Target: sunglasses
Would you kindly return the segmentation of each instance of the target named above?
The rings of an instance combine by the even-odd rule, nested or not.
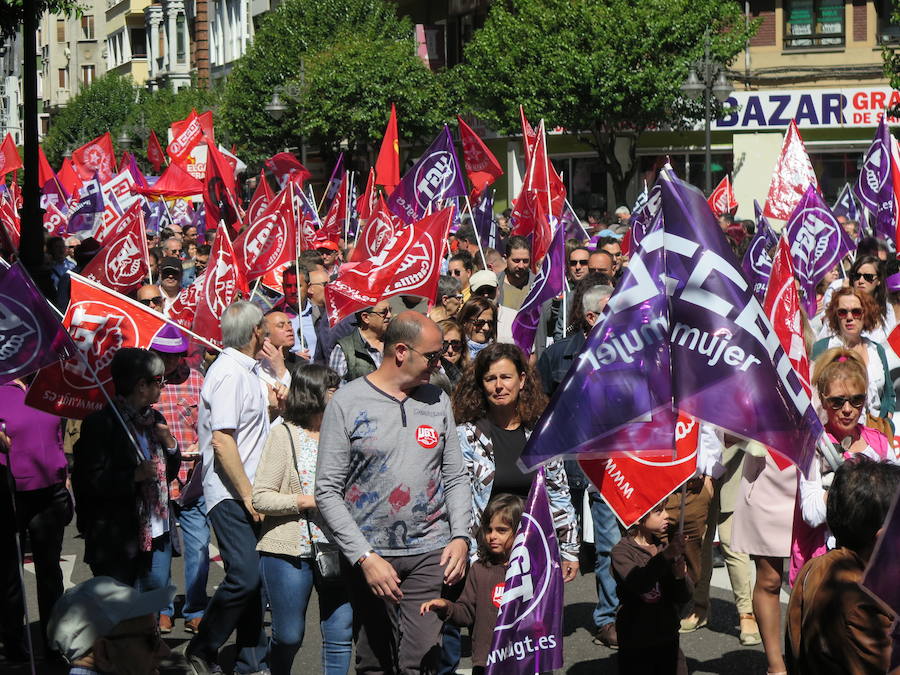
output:
[[[870,283],[874,283],[878,278],[878,274],[866,273],[851,273],[849,276],[850,281],[854,283],[861,278]]]
[[[410,346],[409,345],[409,349],[421,355],[426,361],[430,365],[437,364],[445,353],[445,348],[437,351],[425,353],[421,352]]]
[[[378,312],[374,311],[370,311],[366,313],[369,314],[375,314],[380,316],[384,319],[387,315],[392,314],[392,310],[389,308],[387,308],[383,310]]]
[[[472,319],[474,320],[469,321],[476,330],[480,330],[487,326],[492,326],[495,320]]]
[[[454,269],[456,270],[449,270],[449,274],[457,277],[461,276],[462,272],[462,270]]]
[[[336,253],[337,252],[330,249],[317,249],[317,253],[320,255],[324,256],[329,255],[335,255]]]
[[[589,262],[588,260],[570,260],[568,264],[572,267],[588,266]]]
[[[455,340],[443,341],[443,348],[445,353],[451,350],[456,351],[461,350],[462,346],[462,340]]]
[[[159,305],[163,303],[163,296],[154,296],[156,297],[142,299],[138,299],[138,302],[146,306]]]
[[[181,277],[182,273],[181,271],[176,271],[172,269],[167,269],[162,271],[161,275],[164,279],[168,277],[177,278]]]
[[[843,308],[839,308],[836,313],[839,318],[845,318],[849,315],[852,315],[853,318],[858,319],[863,316],[863,312],[862,308],[855,308],[849,309]]]
[[[840,397],[842,396],[827,397],[824,399],[826,404],[833,410],[841,410],[848,402],[854,409],[860,409],[865,405],[866,399],[866,394],[858,394],[850,397]]]

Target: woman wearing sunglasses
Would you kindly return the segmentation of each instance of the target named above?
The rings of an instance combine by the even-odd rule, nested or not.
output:
[[[457,320],[450,318],[437,323],[443,333],[443,344],[444,354],[441,360],[442,367],[452,386],[455,387],[469,363],[469,353],[464,336],[463,328]]]
[[[897,462],[896,455],[887,438],[877,430],[860,423],[860,417],[866,407],[868,383],[866,366],[857,351],[840,348],[826,350],[815,362],[813,372],[813,384],[818,396],[818,409],[825,426],[826,438],[819,444],[810,477],[800,476],[799,490],[791,551],[790,581],[793,585],[796,574],[807,560],[835,547],[834,539],[826,526],[826,507],[828,491],[836,470],[844,461],[855,456],[864,455],[875,461]]]
[[[885,284],[884,265],[878,258],[866,255],[858,257],[851,267],[848,276],[850,286],[863,292],[871,297],[877,308],[877,319],[876,326],[868,330],[867,335],[875,341],[881,343],[886,342],[886,337],[897,323],[893,308],[887,301],[887,292]]]
[[[825,311],[825,323],[833,336],[816,341],[811,354],[814,359],[829,349],[839,347],[852,351],[857,355],[867,371],[866,405],[860,411],[860,421],[865,421],[867,413],[887,421],[895,410],[895,394],[884,348],[868,336],[879,323],[878,309],[871,295],[861,289],[844,287],[835,291]]]
[[[469,299],[460,310],[458,317],[460,323],[464,328],[468,351],[471,358],[475,358],[478,353],[494,341],[496,337],[496,325],[497,313],[495,303],[482,296],[475,295]]]

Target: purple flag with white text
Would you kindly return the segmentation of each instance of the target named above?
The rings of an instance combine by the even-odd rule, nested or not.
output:
[[[9,267],[0,266],[0,385],[26,375],[57,361],[70,359],[77,353],[67,331],[20,263],[16,263]]]
[[[836,218],[842,216],[850,220],[855,221],[859,220],[859,208],[857,201],[849,183],[845,184],[832,207],[832,211]]]
[[[556,226],[547,254],[544,258],[535,280],[512,323],[512,335],[516,344],[527,356],[532,353],[543,303],[559,295],[563,290],[565,270],[565,228],[560,221]],[[540,207],[538,217],[546,217],[546,215]],[[555,219],[550,218],[551,229]]]
[[[890,133],[884,118],[882,118],[876,131],[873,141],[865,155],[854,192],[862,205],[871,215],[875,235],[886,240],[893,241],[895,237],[894,203],[893,184],[891,168],[891,150]]]
[[[94,215],[104,210],[104,202],[101,185],[96,171],[93,178],[83,183],[77,195],[77,202],[70,204],[69,221],[68,229],[70,233],[94,228]]]
[[[439,201],[452,197],[461,197],[467,194],[460,165],[449,129],[447,125],[414,165],[403,177],[388,199],[388,208],[406,224],[411,224],[420,220],[424,217],[429,206],[437,211]]]
[[[742,261],[742,268],[746,277],[751,283],[753,292],[761,302],[764,298],[773,262],[769,252],[777,245],[778,237],[771,228],[757,201],[753,200],[756,218],[756,231],[746,251]]]
[[[854,248],[854,244],[834,216],[814,186],[809,186],[792,213],[784,228],[784,232],[791,247],[792,262],[800,287],[801,303],[809,317],[815,316],[817,310],[815,288],[819,281],[842,260],[844,256]]]
[[[473,210],[474,219],[473,226],[482,246],[482,251],[489,248],[498,249],[498,227],[493,213],[494,195],[494,190],[487,191],[486,189]]]
[[[563,627],[564,583],[561,570],[560,555],[545,482],[544,471],[542,467],[535,474],[511,551],[492,640],[484,675],[497,675],[509,673],[535,673],[548,672],[563,667]]]

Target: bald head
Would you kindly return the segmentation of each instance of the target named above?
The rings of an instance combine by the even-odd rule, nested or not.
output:
[[[431,340],[435,335],[441,336],[442,332],[435,322],[419,312],[407,310],[394,317],[385,332],[383,340],[385,353],[392,353],[394,345],[402,343],[415,348],[424,340]]]

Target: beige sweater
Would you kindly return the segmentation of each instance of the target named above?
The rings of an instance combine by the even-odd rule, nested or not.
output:
[[[309,532],[305,516],[309,517],[313,538],[316,543],[329,541],[319,529],[318,511],[310,510],[300,511],[297,506],[297,494],[312,494],[311,490],[304,492],[292,453],[289,432],[292,436],[298,455],[303,452],[301,430],[294,425],[278,424],[270,432],[255,475],[253,490],[253,506],[260,513],[266,515],[262,522],[261,537],[257,546],[258,551],[281,555],[301,557],[312,557],[312,551],[309,542]],[[315,467],[315,457],[311,464]]]

